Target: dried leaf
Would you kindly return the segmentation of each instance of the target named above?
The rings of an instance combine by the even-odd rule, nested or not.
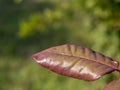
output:
[[[120,79],[116,80],[115,80],[108,84],[104,89],[105,90],[120,90]]]
[[[94,51],[90,49],[84,47],[72,45],[66,44],[67,45],[63,45],[49,48],[38,53],[33,55],[33,59],[42,66],[49,69],[50,70],[57,73],[62,75],[71,77],[84,80],[89,81],[95,80],[108,73],[110,73],[114,71],[114,70],[118,70],[118,62],[108,57]]]

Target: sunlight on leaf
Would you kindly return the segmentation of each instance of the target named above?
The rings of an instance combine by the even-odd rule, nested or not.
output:
[[[94,51],[90,49],[84,47],[72,45],[66,44],[67,45],[63,45],[50,48],[42,51],[38,53],[33,55],[33,59],[39,64],[44,67],[47,68],[52,71],[62,75],[67,76],[84,80],[89,81],[97,80],[98,79],[104,75],[113,72],[114,70],[118,70],[118,62],[113,59],[110,58]]]

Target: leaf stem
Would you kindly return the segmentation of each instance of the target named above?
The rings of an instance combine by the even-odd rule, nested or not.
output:
[[[116,71],[120,73],[120,70],[119,69],[115,69]]]

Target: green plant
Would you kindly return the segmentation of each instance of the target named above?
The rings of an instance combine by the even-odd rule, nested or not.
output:
[[[39,64],[44,67],[47,68],[52,71],[62,75],[79,79],[87,81],[92,81],[96,80],[100,78],[104,75],[108,74],[114,71],[120,72],[119,68],[118,70],[119,62],[109,57],[105,56],[104,55],[87,48],[79,46],[72,45],[70,44],[65,44],[67,45],[58,46],[47,49],[42,51],[38,53],[33,55],[33,59]],[[113,81],[104,88],[104,90],[120,90],[120,85],[119,87],[120,79]]]

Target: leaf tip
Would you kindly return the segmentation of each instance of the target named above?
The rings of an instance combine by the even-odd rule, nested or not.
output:
[[[35,60],[38,64],[38,60],[39,61],[41,57],[39,55],[35,54],[32,55],[33,60]]]

